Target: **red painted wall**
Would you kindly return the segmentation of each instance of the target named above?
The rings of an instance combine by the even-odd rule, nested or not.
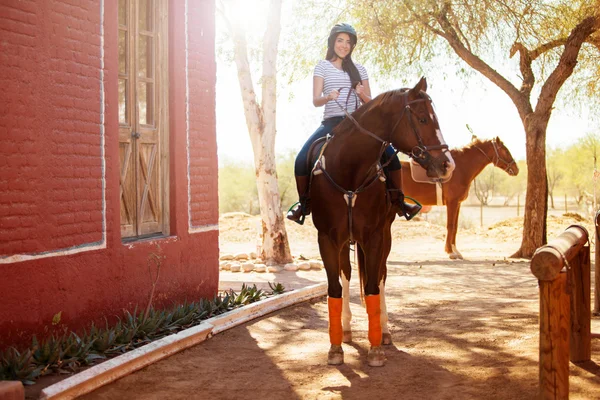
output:
[[[7,0],[0,4],[0,141],[0,347],[28,344],[32,334],[43,335],[54,330],[83,328],[91,322],[121,314],[122,310],[146,305],[151,286],[147,263],[148,254],[159,251],[165,256],[155,294],[155,306],[169,305],[174,301],[191,300],[214,295],[218,285],[218,240],[217,163],[215,131],[214,1],[201,1],[189,6],[188,77],[191,104],[189,108],[190,176],[188,181],[186,99],[186,58],[185,1],[169,2],[169,55],[170,203],[171,237],[122,244],[120,233],[117,64],[117,11],[110,0],[105,2],[102,28],[100,0],[64,1],[27,2]],[[106,220],[103,241],[101,132],[102,128],[101,71],[104,85],[104,141]],[[48,251],[48,257],[26,261],[6,263],[10,256],[21,254],[39,256]],[[61,256],[56,250],[87,248],[91,243],[105,248]],[[62,311],[60,326],[51,326],[52,317]],[[101,32],[104,36],[104,70],[101,69]],[[193,227],[206,227],[206,232],[190,233],[190,215]],[[191,198],[188,203],[188,182]]]

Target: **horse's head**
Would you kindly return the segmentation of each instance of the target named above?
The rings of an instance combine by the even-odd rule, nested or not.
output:
[[[450,176],[455,167],[454,161],[443,138],[437,118],[433,107],[431,98],[426,94],[427,84],[425,77],[421,79],[414,88],[402,90],[399,95],[392,96],[393,101],[390,102],[390,119],[393,124],[391,142],[399,150],[409,155],[426,170],[429,177],[434,178],[446,179]]]
[[[494,165],[502,169],[507,172],[510,176],[514,176],[518,175],[519,171],[518,165],[517,165],[510,152],[501,140],[497,137],[491,141],[495,152],[494,156],[492,160]]]

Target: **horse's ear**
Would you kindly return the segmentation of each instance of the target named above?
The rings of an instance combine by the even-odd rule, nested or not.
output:
[[[413,87],[413,91],[418,92],[416,93],[423,91],[421,92],[426,92],[427,88],[427,82],[425,77],[421,77],[421,78],[414,88]]]
[[[500,139],[498,135],[495,140],[496,140],[497,143],[502,143],[501,139]]]

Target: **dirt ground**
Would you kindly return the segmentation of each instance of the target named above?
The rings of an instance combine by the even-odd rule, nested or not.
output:
[[[326,365],[328,346],[326,299],[322,298],[285,309],[219,334],[209,340],[102,388],[84,397],[88,399],[217,399],[234,398],[301,399],[531,399],[537,396],[538,374],[538,286],[527,261],[506,258],[518,248],[521,238],[521,219],[512,218],[483,229],[458,230],[458,247],[466,260],[452,261],[443,253],[445,228],[427,221],[395,222],[393,228],[394,244],[388,262],[387,300],[393,344],[386,348],[387,362],[383,368],[370,368],[365,361],[368,349],[366,312],[361,305],[356,279],[352,282],[353,343],[343,345],[346,364],[336,367]],[[230,214],[220,220],[220,247],[223,252],[249,251],[255,249],[258,219],[244,214]],[[600,399],[600,340],[592,342],[592,362],[570,366],[570,394],[572,399]],[[278,280],[303,285],[326,280],[324,271],[281,272],[276,274],[234,273],[224,271],[220,277],[224,281]],[[305,226],[288,225],[292,254],[318,258],[315,229],[309,224]],[[570,225],[576,223],[584,225],[593,237],[591,222],[571,217],[550,217],[548,226],[549,238],[553,238]],[[592,319],[592,332],[600,333],[600,320]]]

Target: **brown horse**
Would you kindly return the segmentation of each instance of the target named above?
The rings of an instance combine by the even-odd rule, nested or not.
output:
[[[392,206],[386,191],[385,179],[379,161],[385,148],[390,142],[398,150],[409,154],[427,170],[428,177],[448,177],[455,166],[440,131],[430,98],[426,93],[427,83],[423,77],[414,88],[385,92],[361,107],[334,129],[332,138],[326,145],[314,168],[310,192],[312,203],[313,222],[318,231],[318,244],[327,275],[328,283],[329,332],[331,345],[328,356],[328,363],[335,365],[343,363],[342,341],[350,341],[349,317],[346,312],[342,323],[342,286],[339,280],[349,281],[351,272],[349,252],[351,242],[355,244],[361,288],[364,294],[369,323],[369,340],[371,347],[368,354],[368,363],[372,366],[382,366],[385,361],[385,355],[381,347],[382,342],[391,343],[386,320],[381,318],[385,305],[383,292],[385,283],[386,262],[391,246],[391,224],[395,218],[396,206]]]
[[[489,163],[507,172],[511,176],[517,176],[519,169],[510,152],[499,138],[489,140],[483,140],[476,139],[470,144],[460,149],[452,149],[450,152],[456,164],[456,168],[450,180],[445,183],[441,184],[441,197],[439,191],[439,184],[415,182],[412,177],[409,162],[402,161],[402,176],[405,195],[412,197],[424,205],[446,205],[447,213],[447,233],[445,249],[451,259],[464,259],[456,247],[456,235],[458,227],[458,220],[461,203],[467,198],[471,183]]]

